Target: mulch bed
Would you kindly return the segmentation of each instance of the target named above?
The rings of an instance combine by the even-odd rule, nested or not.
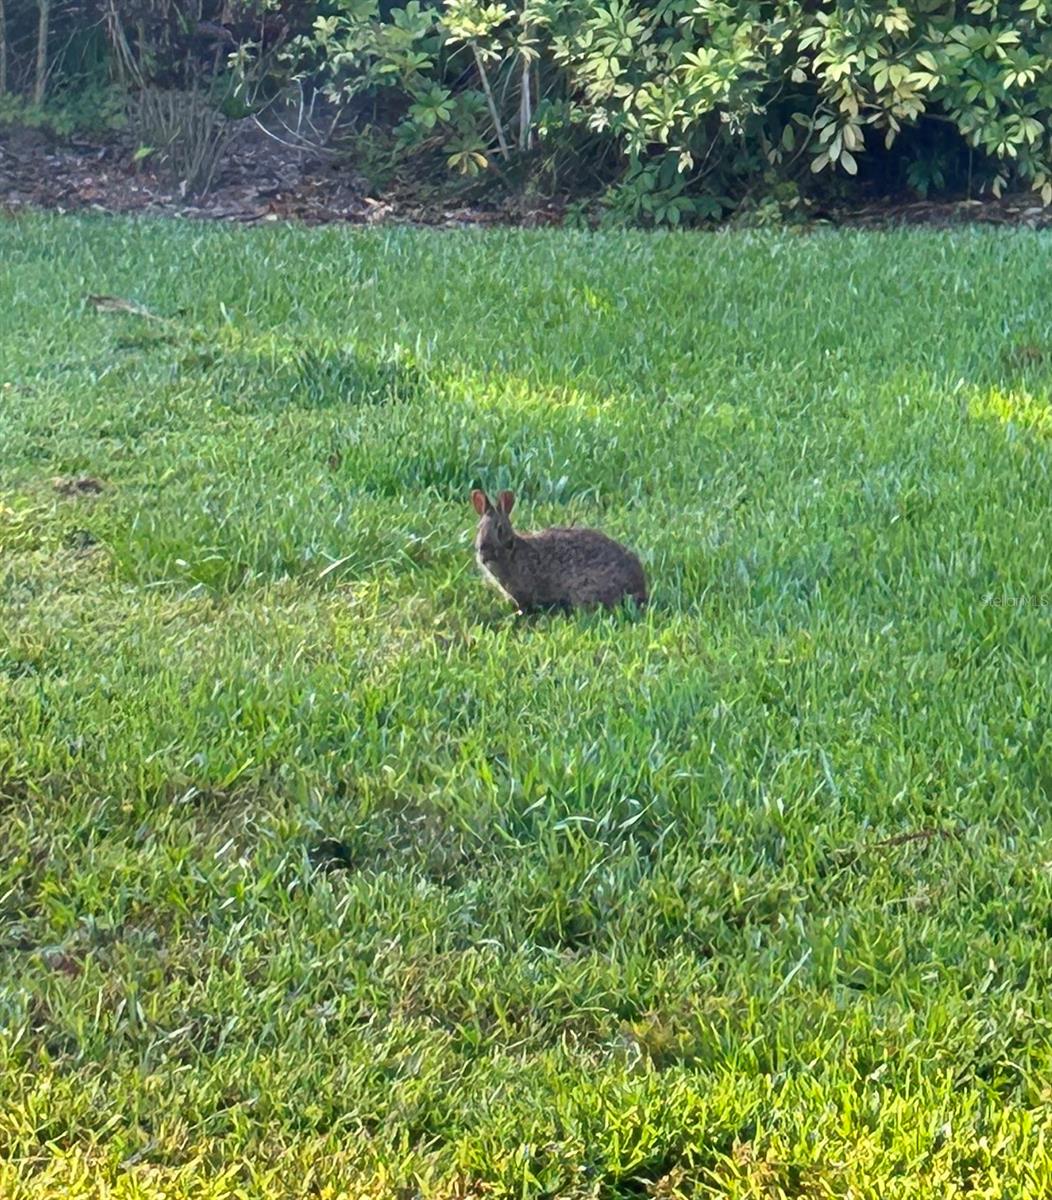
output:
[[[0,207],[9,211],[38,210],[177,216],[194,219],[224,220],[249,224],[264,221],[292,220],[309,224],[397,222],[445,226],[500,224],[552,224],[561,221],[562,211],[556,206],[525,211],[521,208],[441,207],[402,197],[375,198],[344,161],[282,145],[261,132],[247,132],[234,143],[209,193],[203,197],[188,196],[164,175],[137,167],[127,149],[115,142],[76,140],[58,145],[36,130],[0,128]]]
[[[308,224],[348,223],[353,224],[404,223],[445,227],[491,225],[549,225],[562,223],[561,206],[447,207],[402,196],[375,197],[344,161],[286,146],[261,131],[248,131],[234,143],[208,196],[191,198],[163,176],[135,165],[126,147],[114,142],[75,140],[59,145],[37,130],[0,127],[0,211],[40,210],[158,215],[245,223],[290,220]],[[1041,208],[1028,197],[950,202],[880,202],[858,208],[813,212],[815,223],[867,228],[912,225],[948,226],[979,224],[1040,228],[1052,226],[1052,208]]]

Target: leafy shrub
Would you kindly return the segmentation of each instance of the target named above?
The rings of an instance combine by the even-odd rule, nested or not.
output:
[[[289,69],[317,80],[332,99],[348,105],[357,120],[385,126],[402,154],[430,165],[440,155],[449,171],[467,176],[541,179],[552,189],[603,187],[610,210],[632,221],[672,224],[717,216],[753,193],[790,181],[814,194],[833,179],[882,181],[881,163],[895,162],[897,176],[919,193],[955,186],[963,156],[972,182],[996,193],[1023,184],[1052,204],[1052,0],[973,0],[965,5],[928,0],[898,5],[873,2],[779,3],[757,0],[446,0],[442,5],[410,0],[400,8],[385,0],[333,0],[308,34],[291,39],[282,50]]]
[[[113,86],[206,94],[230,117],[252,111],[290,81],[321,90],[344,114],[363,170],[385,183],[400,171],[487,187],[603,200],[609,220],[648,224],[695,222],[743,210],[762,220],[804,207],[810,200],[905,188],[922,195],[1027,187],[1052,204],[1052,0],[915,0],[900,4],[862,0],[350,0],[90,0],[54,0],[50,7],[50,52],[40,61],[36,0],[6,0],[4,22],[8,92],[1,115],[50,125],[57,132],[113,125],[123,107],[113,103]],[[40,104],[37,62],[46,62],[47,105]]]

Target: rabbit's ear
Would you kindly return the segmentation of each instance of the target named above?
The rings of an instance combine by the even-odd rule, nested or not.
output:
[[[506,490],[500,492],[498,496],[498,507],[505,515],[509,515],[513,508],[515,500],[513,493]]]
[[[488,511],[490,511],[492,507],[488,498],[484,492],[480,490],[473,490],[471,494],[471,498],[473,506],[478,515],[482,516]]]

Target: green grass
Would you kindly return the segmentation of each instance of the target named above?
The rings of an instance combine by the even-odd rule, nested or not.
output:
[[[673,236],[259,229],[29,217],[0,223],[0,1183],[4,1199],[292,1197],[1046,1197],[1052,1189],[1052,650],[1051,238],[1030,232]],[[652,580],[648,613],[517,621],[473,569],[470,487],[516,488],[521,523],[594,522],[640,551]],[[169,322],[93,310],[88,292],[134,299]],[[52,480],[86,473],[106,486],[99,497],[60,495]]]

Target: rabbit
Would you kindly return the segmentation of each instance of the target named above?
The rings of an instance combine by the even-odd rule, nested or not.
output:
[[[509,517],[516,499],[511,491],[500,491],[495,507],[483,490],[471,492],[472,505],[480,518],[475,544],[477,562],[485,578],[518,607],[520,615],[544,609],[603,606],[610,609],[629,596],[641,607],[648,603],[647,583],[641,562],[631,551],[597,530],[575,527],[554,527],[524,535],[514,531]]]

